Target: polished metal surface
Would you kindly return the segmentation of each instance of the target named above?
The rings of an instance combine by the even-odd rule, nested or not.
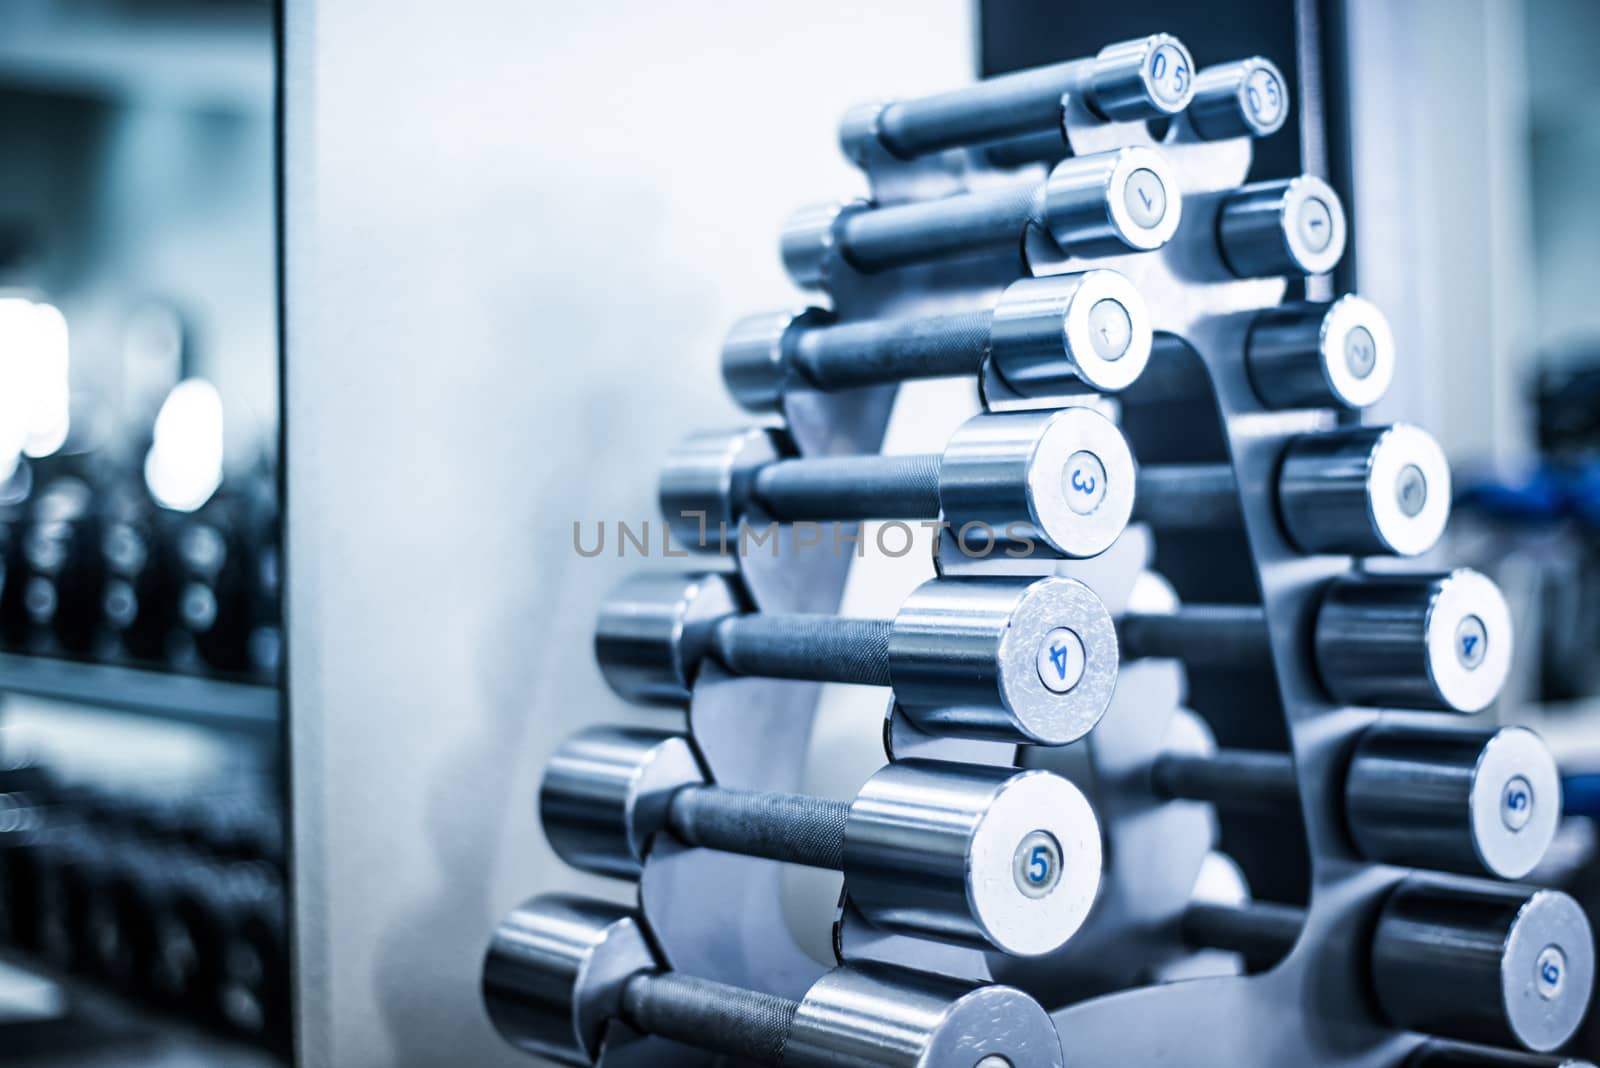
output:
[[[1509,670],[1513,640],[1509,609],[1494,582],[1468,568],[1446,573],[1377,575],[1344,578],[1330,584],[1318,611],[1314,644],[1320,680],[1336,699],[1351,704],[1464,712],[1479,712],[1496,698]]]
[[[1137,119],[1179,112],[1189,102],[1193,65],[1183,44],[1167,34],[1107,46],[1094,58],[1068,61],[991,78],[978,84],[919,99],[862,105],[849,110],[841,124],[839,141],[846,156],[866,166],[878,149],[905,160],[961,146],[983,144],[1026,135],[1060,131],[1063,95],[1086,93],[1099,113],[1109,119]]]
[[[1151,336],[1148,313],[1137,289],[1116,271],[1097,269],[1078,274],[1018,281],[1006,289],[991,309],[928,316],[837,322],[820,309],[751,315],[736,323],[722,346],[723,378],[731,394],[747,409],[758,412],[779,411],[791,390],[832,393],[921,379],[976,374],[991,357],[1012,388],[1025,395],[1122,390],[1138,378],[1149,358]]]
[[[846,886],[851,899],[873,923],[966,944],[986,945],[1014,955],[1035,956],[1057,950],[1083,924],[1101,882],[1102,852],[1099,823],[1081,790],[1050,772],[903,760],[876,773],[853,802],[845,832]]]
[[[1158,248],[1170,238],[1181,218],[1181,191],[1174,172],[1158,150],[1139,146],[1069,158],[1059,163],[1041,184],[1012,182],[926,201],[870,207],[863,204],[808,207],[792,218],[784,233],[782,257],[795,283],[832,289],[853,270],[867,275],[914,266],[985,256],[1019,258],[1030,226],[1043,230],[1061,254],[1096,256]]]
[[[1134,459],[1117,425],[1088,407],[1069,407],[1053,411],[982,414],[965,423],[950,440],[938,468],[939,496],[945,518],[970,556],[1031,556],[1048,551],[1069,558],[1094,557],[1109,548],[1126,526],[1135,504]]]
[[[695,755],[686,738],[669,732],[610,726],[589,727],[562,745],[547,762],[539,796],[540,820],[548,842],[565,863],[582,870],[624,878],[637,878],[652,835],[666,824],[670,800],[681,788],[705,781]]]
[[[1297,303],[1264,310],[1253,319],[1245,350],[1245,361],[1255,393],[1269,408],[1284,409],[1332,406],[1349,409],[1365,408],[1383,398],[1393,378],[1396,360],[1394,339],[1386,317],[1375,305],[1352,293],[1328,303]]]
[[[923,584],[904,603],[891,631],[889,652],[894,690],[909,719],[928,732],[1062,745],[1087,735],[1103,717],[1116,685],[1118,654],[1116,631],[1105,606],[1089,587],[1068,577],[1031,580],[992,578],[936,579]]]
[[[635,917],[627,908],[567,895],[545,895],[525,902],[496,927],[483,966],[483,999],[491,1020],[504,1039],[520,1050],[549,1057],[567,1065],[599,1064],[611,1021],[619,1015],[624,986],[632,975],[657,968],[656,960]]]
[[[738,609],[733,587],[722,576],[651,573],[632,576],[606,598],[595,625],[594,654],[609,686],[627,700],[655,702],[681,702],[687,698],[696,670],[710,648],[715,623]]]
[[[996,306],[989,335],[989,354],[1005,382],[1020,394],[1047,396],[1072,392],[1079,383],[1103,392],[1118,392],[1136,381],[1148,362],[1151,349],[1150,315],[1137,288],[1118,272],[1099,268],[1079,274],[1023,279],[1008,285]]]
[[[1009,987],[969,985],[881,966],[856,966],[836,969],[818,981],[801,1001],[786,1048],[786,1063],[827,1068],[873,1065],[893,1068],[1060,1068],[1064,1063],[1060,1039],[1053,1022],[1032,999]]]
[[[1061,251],[1081,256],[1099,256],[1158,249],[1170,240],[1181,220],[1183,192],[1178,175],[1158,149],[1135,146],[1066,160],[1054,166],[1043,189],[1043,224]]]
[[[796,215],[782,241],[792,278],[826,290],[833,310],[749,320],[724,350],[725,375],[743,403],[786,420],[769,440],[794,455],[743,468],[734,445],[711,446],[701,481],[719,514],[777,520],[796,547],[808,520],[939,517],[950,527],[1015,523],[1050,552],[1018,556],[1014,534],[973,555],[972,531],[940,530],[931,561],[938,570],[890,619],[834,616],[838,571],[816,554],[794,563],[733,557],[729,612],[706,628],[700,650],[633,648],[626,664],[659,664],[650,688],[662,696],[690,683],[687,734],[719,786],[682,789],[644,863],[639,895],[664,963],[682,973],[790,1000],[883,965],[1016,986],[1050,1007],[1072,1058],[1158,1065],[1306,1064],[1391,1068],[1425,1041],[1376,988],[1372,924],[1411,862],[1490,873],[1541,851],[1546,789],[1522,743],[1418,750],[1422,772],[1349,762],[1385,707],[1452,710],[1494,697],[1510,624],[1465,574],[1402,576],[1357,573],[1351,555],[1421,553],[1439,536],[1449,479],[1403,431],[1339,427],[1342,415],[1382,395],[1396,357],[1379,315],[1357,298],[1277,309],[1289,277],[1329,270],[1344,249],[1344,214],[1330,188],[1311,176],[1244,187],[1253,136],[1283,122],[1264,88],[1282,77],[1250,59],[1196,77],[1150,42],[1131,49],[1122,77],[1204,95],[1155,142],[1142,118],[1113,119],[1093,92],[1051,94],[1061,69],[1038,70],[982,89],[851,111],[840,140],[869,183],[871,199]],[[884,767],[851,802],[775,791],[762,776],[792,779],[816,690],[784,678],[892,687],[851,711],[881,716]],[[959,426],[943,453],[906,445],[928,378],[964,378],[975,371],[984,414]],[[818,883],[801,893],[778,867],[831,867],[843,818],[843,893],[828,948],[816,945]],[[1089,268],[1113,272],[1149,317],[1150,366],[1116,380],[1140,327],[1127,299],[1088,301]],[[1498,1006],[1474,959],[1455,990],[1460,1014],[1538,1029],[1539,1016]],[[1043,443],[1056,425],[1105,426],[1130,446],[1126,472],[1108,467],[1097,449]],[[1248,853],[1264,845],[1304,905],[1249,903]],[[1548,1001],[1588,1000],[1563,946],[1534,953]],[[898,1017],[893,1005],[852,1016],[854,1053],[883,1053]],[[1070,541],[1126,487],[1128,507],[1098,545]],[[1216,748],[1206,721],[1264,738],[1273,752]],[[1544,897],[1502,957],[1562,922]],[[1010,1051],[963,1051],[956,1068],[1016,1068]],[[1358,773],[1383,784],[1347,813],[1347,787]],[[660,1003],[694,1005],[698,983],[684,978]],[[871,571],[889,570],[880,559],[852,567],[844,602]],[[1215,566],[1228,569],[1227,603],[1217,603]],[[1429,922],[1467,922],[1435,901]],[[940,1064],[914,1042],[903,1063]],[[1238,829],[1255,825],[1275,841],[1241,841]],[[1427,985],[1447,990],[1451,968],[1439,965]],[[817,728],[843,725],[824,700]],[[1152,498],[1126,531],[1137,490]],[[886,435],[886,397],[903,382]],[[1161,457],[1134,476],[1134,455]]]
[[[1400,884],[1386,900],[1373,936],[1372,973],[1374,992],[1385,1013],[1398,1026],[1444,1037],[1545,1051],[1557,1049],[1573,1035],[1586,1013],[1594,981],[1594,937],[1582,908],[1560,891],[1447,884],[1414,877]]]
[[[1278,506],[1289,539],[1304,553],[1419,555],[1434,547],[1444,530],[1450,513],[1451,483],[1448,462],[1437,442],[1424,431],[1405,423],[1386,427],[1357,427],[1295,437],[1287,445],[1278,479]]]
[[[1223,200],[1218,223],[1217,237],[1223,259],[1234,274],[1241,278],[1314,274],[1326,272],[1338,262],[1344,250],[1346,226],[1343,208],[1336,193],[1319,177],[1305,175],[1243,186]]]
[[[1541,861],[1555,836],[1561,814],[1561,783],[1555,760],[1538,736],[1526,728],[1510,727],[1492,731],[1380,724],[1363,733],[1355,747],[1345,785],[1345,811],[1359,852],[1373,861],[1509,879],[1524,878]]]
[[[1283,126],[1289,111],[1289,94],[1286,80],[1275,64],[1259,55],[1238,61],[1204,68],[1195,78],[1194,97],[1186,112],[1188,120],[1198,134],[1207,141],[1239,137],[1263,137],[1271,135]]]
[[[737,544],[742,502],[749,500],[751,484],[758,470],[780,459],[779,446],[769,431],[760,427],[733,432],[701,432],[690,436],[673,451],[661,471],[658,500],[662,517],[680,546],[704,552],[727,552],[726,546]],[[654,551],[647,528],[642,535],[647,545],[646,552]]]

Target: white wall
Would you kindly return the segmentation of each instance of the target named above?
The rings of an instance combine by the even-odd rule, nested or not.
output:
[[[583,886],[621,899],[627,888],[578,878],[553,861],[538,832],[532,797],[544,757],[577,723],[634,716],[604,690],[588,646],[598,599],[638,560],[578,559],[571,548],[571,522],[653,517],[657,457],[689,429],[741,421],[721,390],[716,347],[736,316],[797,301],[777,262],[776,230],[792,207],[861,190],[833,144],[836,116],[857,99],[946,88],[971,77],[970,8],[964,0],[774,5],[722,2],[564,4],[469,0],[448,4],[286,0],[288,580],[301,1021],[306,1065],[528,1064],[491,1035],[478,1004],[477,969],[493,921],[540,888]]]

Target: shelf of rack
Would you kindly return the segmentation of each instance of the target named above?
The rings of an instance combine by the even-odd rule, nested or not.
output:
[[[274,686],[104,664],[82,662],[46,657],[0,653],[0,691],[224,728],[273,733],[280,722],[281,692]]]

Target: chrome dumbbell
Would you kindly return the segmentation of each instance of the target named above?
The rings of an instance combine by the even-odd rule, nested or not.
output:
[[[1595,1068],[1592,1062],[1562,1057],[1525,1054],[1430,1040],[1418,1047],[1404,1063],[1403,1068]]]
[[[1346,221],[1340,198],[1326,182],[1312,175],[1302,175],[1292,179],[1268,181],[1242,186],[1223,199],[1217,223],[1217,240],[1224,263],[1236,277],[1247,278],[1319,274],[1331,270],[1342,256],[1346,239]]]
[[[1354,705],[1466,712],[1479,712],[1496,698],[1509,672],[1512,641],[1510,611],[1494,582],[1477,572],[1466,568],[1444,573],[1348,576],[1329,583],[1316,616],[1313,642],[1320,680],[1335,700]],[[1270,662],[1269,636],[1264,615],[1257,605],[1186,605],[1171,614],[1127,614],[1118,620],[1119,641],[1126,658],[1169,657],[1200,667],[1258,668]]]
[[[1385,898],[1369,947],[1373,992],[1384,1015],[1398,1028],[1449,1038],[1549,1051],[1568,1041],[1583,1020],[1595,980],[1593,934],[1581,906],[1560,891],[1446,882],[1416,875],[1400,882]],[[1303,925],[1304,911],[1288,906],[1256,903],[1244,907],[1192,904],[1182,920],[1185,937],[1196,946],[1233,950],[1257,960],[1275,960],[1290,950]]]
[[[1442,449],[1427,432],[1405,423],[1382,427],[1353,427],[1297,436],[1285,448],[1276,476],[1275,495],[1280,522],[1289,541],[1302,553],[1418,555],[1431,549],[1442,535],[1450,514],[1450,470]],[[1191,529],[1237,525],[1239,513],[1232,467],[1226,464],[1148,466],[1138,473],[1135,518],[1161,529]]]
[[[1064,95],[1078,95],[1093,114],[1110,121],[1134,121],[1178,114],[1188,107],[1195,89],[1194,64],[1185,46],[1171,35],[1159,34],[1106,46],[1095,56],[997,76],[960,89],[913,100],[863,104],[849,110],[841,124],[839,140],[846,155],[864,166],[880,151],[905,161],[944,150],[1042,134],[1060,141]]]
[[[1252,386],[1262,403],[1272,409],[1327,407],[1358,409],[1372,405],[1385,394],[1393,378],[1395,358],[1393,335],[1386,318],[1375,305],[1351,293],[1329,303],[1302,302],[1282,305],[1262,311],[1253,319],[1245,345],[1245,364]]]
[[[1194,96],[1186,111],[1190,125],[1198,136],[1205,140],[1222,140],[1241,137],[1266,137],[1281,128],[1289,115],[1290,101],[1286,80],[1274,63],[1259,56],[1201,69],[1195,80]]]
[[[1508,727],[1493,731],[1438,727],[1377,725],[1361,733],[1344,776],[1343,801],[1347,825],[1358,852],[1367,859],[1383,863],[1513,879],[1523,878],[1539,863],[1555,836],[1561,812],[1561,786],[1556,762],[1540,738],[1526,728]],[[1287,754],[1224,749],[1208,756],[1172,753],[1159,757],[1152,770],[1156,791],[1169,798],[1206,801],[1221,805],[1297,805],[1298,789],[1293,762]]]
[[[1151,251],[1170,241],[1181,217],[1181,188],[1174,170],[1158,150],[1134,146],[1064,160],[1054,167],[1044,182],[961,194],[923,202],[874,208],[863,202],[822,205],[804,209],[789,221],[782,238],[782,257],[788,273],[799,286],[823,286],[836,257],[863,274],[952,259],[1012,252],[1020,255],[1030,226],[1048,235],[1062,255],[1091,257]]]
[[[652,836],[665,831],[685,845],[843,872],[849,898],[871,923],[899,933],[1033,957],[1059,948],[1083,924],[1099,886],[1102,862],[1099,824],[1080,790],[1051,772],[913,760],[891,764],[872,776],[852,803],[802,795],[728,789],[705,783],[685,737],[658,732],[601,726],[582,732],[564,745],[548,764],[539,800],[546,836],[564,861],[587,872],[636,877]]]
[[[810,459],[782,459],[766,430],[696,433],[668,457],[660,481],[660,507],[677,539],[693,548],[716,548],[753,508],[777,522],[877,519],[943,519],[973,555],[1093,557],[1109,548],[1125,527],[1133,507],[1134,468],[1132,455],[1118,427],[1090,408],[1070,407],[1051,411],[980,414],[959,427],[942,455],[881,456],[871,455]],[[719,531],[714,540],[707,529],[714,523]]]
[[[1350,704],[1434,709],[1465,712],[1481,711],[1497,697],[1510,671],[1514,635],[1509,608],[1497,586],[1478,571],[1462,568],[1450,572],[1414,575],[1364,575],[1330,583],[1317,615],[1314,645],[1316,663],[1324,685],[1336,699]]]
[[[819,309],[751,316],[736,324],[722,347],[723,376],[731,393],[747,410],[776,410],[791,385],[830,393],[925,378],[978,374],[987,358],[1012,390],[1030,396],[1124,389],[1138,378],[1149,360],[1152,334],[1148,311],[1138,290],[1119,272],[1099,269],[1081,273],[1020,280],[1007,288],[993,309],[941,316],[834,323]]]
[[[565,895],[546,895],[526,901],[497,926],[483,965],[482,992],[490,1020],[504,1039],[521,1051],[571,1065],[597,1065],[606,1053],[642,1035],[671,1040],[743,1063],[831,1068],[846,1064],[890,1068],[936,1068],[947,1064],[1055,1068],[1063,1064],[1059,1036],[1050,1018],[1035,1001],[1013,988],[996,985],[973,987],[903,969],[881,966],[841,966],[815,981],[800,1002],[663,970],[638,917],[622,906]]]
[[[1205,142],[1242,137],[1265,137],[1277,131],[1286,120],[1291,106],[1287,84],[1275,65],[1260,56],[1203,69],[1194,78],[1194,96],[1186,110],[1192,134]],[[1061,128],[1044,132],[1014,137],[985,147],[983,154],[986,161],[1000,168],[1055,160],[1072,153]]]
[[[911,720],[927,732],[1056,745],[1085,736],[1102,717],[1114,689],[1118,660],[1115,628],[1101,600],[1083,583],[1060,577],[1029,580],[996,577],[930,580],[913,592],[892,621],[800,614],[741,614],[734,590],[720,575],[641,575],[620,587],[602,607],[595,640],[600,669],[613,689],[627,700],[683,702],[702,661],[709,657],[733,674],[894,687],[896,699]]]
[[[1407,1030],[1499,1045],[1518,1045],[1540,1052],[1556,1049],[1571,1037],[1585,1017],[1594,981],[1594,937],[1584,911],[1571,897],[1556,890],[1448,885],[1412,876],[1395,889],[1386,900],[1373,938],[1372,973],[1376,997],[1391,1022]]]

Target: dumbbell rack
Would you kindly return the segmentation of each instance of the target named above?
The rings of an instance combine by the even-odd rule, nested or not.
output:
[[[1111,404],[1093,396],[1020,397],[986,366],[979,383],[982,404],[990,412],[1084,404],[1118,414],[1136,457],[1230,463],[1257,590],[1239,599],[1261,605],[1268,624],[1275,693],[1244,687],[1236,716],[1274,717],[1285,723],[1300,794],[1311,873],[1310,907],[1295,947],[1271,970],[1249,976],[1184,944],[1180,924],[1216,835],[1216,816],[1203,804],[1162,802],[1151,796],[1150,768],[1170,748],[1202,745],[1184,708],[1184,672],[1170,659],[1125,664],[1107,717],[1088,739],[1057,749],[931,737],[909,722],[891,700],[885,723],[885,756],[1050,768],[1076,781],[1096,804],[1109,857],[1099,902],[1085,927],[1056,954],[1023,960],[876,931],[844,899],[833,937],[838,962],[881,961],[936,974],[1017,985],[1053,1009],[1069,1063],[1160,1065],[1396,1065],[1425,1039],[1388,1026],[1374,1007],[1364,958],[1376,912],[1407,870],[1368,862],[1353,853],[1342,824],[1342,778],[1354,737],[1376,722],[1438,722],[1437,714],[1384,712],[1335,705],[1317,680],[1307,639],[1324,585],[1353,570],[1350,556],[1304,555],[1282,533],[1274,489],[1278,460],[1292,436],[1330,430],[1341,419],[1332,409],[1267,410],[1251,385],[1243,354],[1252,317],[1285,299],[1285,279],[1237,279],[1220,259],[1216,235],[1221,201],[1244,181],[1252,156],[1249,136],[1205,141],[1181,114],[1158,143],[1182,187],[1182,222],[1160,250],[1085,259],[1064,257],[1040,234],[1004,254],[865,275],[826,247],[842,210],[836,205],[798,214],[783,237],[787,261],[798,282],[820,281],[832,309],[805,313],[820,322],[925,316],[992,307],[1003,287],[1016,280],[1109,266],[1133,281],[1148,305],[1158,341],[1146,377]],[[639,884],[639,914],[663,962],[676,972],[795,999],[827,970],[794,937],[779,863],[684,846],[663,834],[650,847]],[[797,791],[821,684],[733,676],[709,662],[700,668],[681,718],[666,712],[666,724],[691,738],[709,779],[726,788]],[[845,145],[870,182],[872,208],[1038,184],[1049,162],[998,169],[981,150],[957,148],[902,161],[860,134],[873,108],[846,116]],[[934,567],[942,575],[1061,574],[1087,582],[1115,615],[1163,608],[1147,571],[1159,542],[1137,523],[1102,557],[1082,561],[969,559],[946,533],[936,547]],[[732,568],[747,608],[763,613],[836,612],[852,558],[829,544],[804,546],[782,527],[778,553],[732,554],[710,567]],[[780,442],[801,458],[877,452],[897,396],[893,385],[827,395],[792,382],[779,399]],[[1070,94],[1063,100],[1061,136],[1073,156],[1157,143],[1144,121],[1108,121]],[[604,1064],[713,1063],[716,1058],[647,1036],[602,1053]],[[728,346],[758,345],[781,333],[787,314]],[[1177,590],[1190,586],[1180,553],[1162,567]],[[751,450],[771,449],[762,430],[745,440]]]

